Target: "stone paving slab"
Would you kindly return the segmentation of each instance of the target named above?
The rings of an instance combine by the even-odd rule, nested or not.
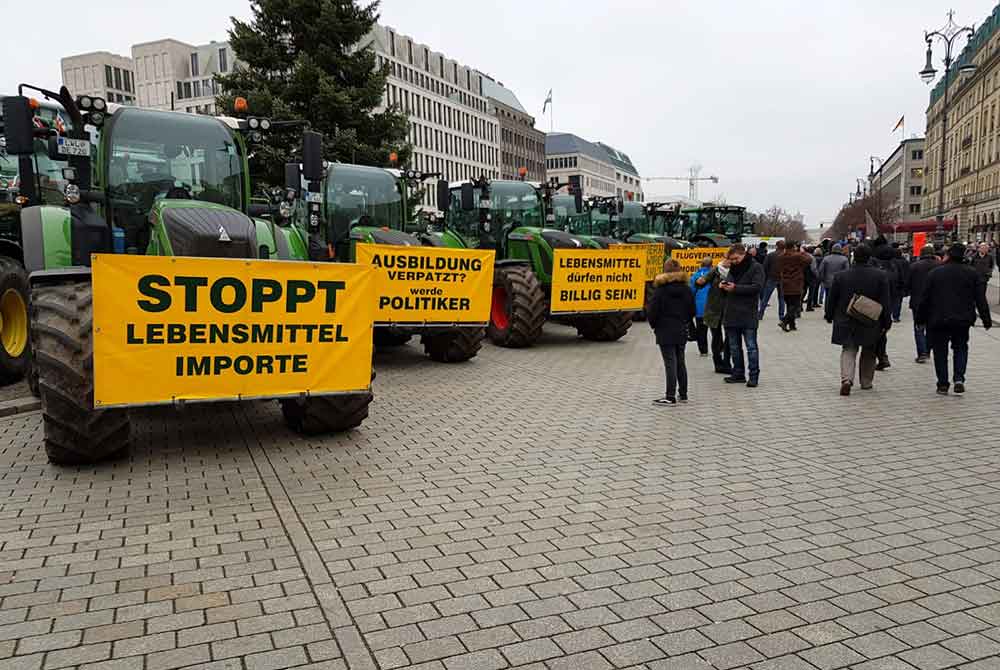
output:
[[[838,397],[837,354],[818,315],[807,314],[797,334],[778,332],[772,312],[762,325],[763,369],[760,389],[726,386],[689,347],[692,401],[683,407],[652,407],[662,383],[662,366],[646,324],[638,323],[622,342],[608,344],[578,342],[571,330],[550,324],[540,345],[524,352],[487,347],[473,363],[451,366],[431,364],[414,345],[381,356],[371,419],[352,434],[308,440],[287,432],[275,404],[259,403],[148,410],[135,414],[136,445],[129,459],[88,468],[58,468],[45,464],[38,412],[0,418],[0,668],[119,670],[313,668],[647,668],[862,669],[997,668],[1000,649],[1000,447],[995,414],[1000,386],[999,335],[974,330],[967,395],[937,398],[931,368],[913,364],[911,325],[905,321],[890,334],[893,368],[877,377],[874,391]]]

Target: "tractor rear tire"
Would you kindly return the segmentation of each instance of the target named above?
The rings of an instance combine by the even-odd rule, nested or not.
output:
[[[409,333],[386,327],[375,327],[373,330],[373,341],[376,349],[392,348],[405,345],[413,336]]]
[[[308,436],[347,431],[358,426],[368,417],[369,406],[373,399],[372,391],[358,393],[286,399],[280,401],[283,415],[287,426],[297,433]]]
[[[586,340],[602,342],[609,342],[618,340],[627,333],[632,323],[632,312],[614,312],[610,313],[579,317],[575,324],[579,335]]]
[[[481,349],[485,335],[485,329],[481,328],[462,327],[452,329],[445,332],[422,336],[422,342],[426,354],[434,361],[448,363],[465,362],[476,356]]]
[[[547,308],[545,294],[539,281],[530,267],[521,265],[499,266],[495,271],[490,321],[487,331],[490,341],[499,346],[517,348],[531,346],[539,339],[546,316]]]
[[[0,384],[8,384],[23,378],[28,370],[30,357],[29,326],[28,304],[29,300],[29,286],[25,269],[15,260],[8,257],[0,256]]]
[[[71,282],[65,284],[42,286],[33,289],[31,300],[32,310],[31,330],[42,408],[45,447],[50,463],[68,465],[89,464],[116,457],[128,450],[130,427],[127,409],[94,409],[93,343],[92,324],[93,312],[92,289],[90,282]]]

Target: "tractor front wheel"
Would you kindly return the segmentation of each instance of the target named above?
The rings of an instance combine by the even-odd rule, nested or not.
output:
[[[0,256],[0,384],[7,384],[21,379],[28,370],[30,356],[28,304],[29,287],[26,272],[18,262],[10,258]]]
[[[579,317],[575,323],[578,333],[582,338],[593,341],[606,342],[616,341],[627,333],[632,323],[632,312],[613,312],[610,313]]]
[[[31,296],[32,311],[31,330],[44,425],[44,444],[50,463],[70,465],[95,463],[127,452],[130,428],[128,413],[122,409],[94,409],[93,347],[93,312],[92,289],[90,282],[71,282],[65,284],[41,286],[34,289]]]
[[[422,340],[425,352],[434,361],[447,363],[464,362],[476,356],[481,348],[486,333],[483,328],[462,327],[435,334],[423,335]]]
[[[515,348],[530,346],[540,337],[547,310],[545,295],[540,283],[530,267],[519,265],[499,267],[495,270],[490,322],[487,331],[490,340],[496,345]]]
[[[345,431],[359,426],[368,416],[369,406],[373,399],[373,393],[369,392],[284,399],[280,401],[284,419],[289,428],[303,435],[317,435]]]

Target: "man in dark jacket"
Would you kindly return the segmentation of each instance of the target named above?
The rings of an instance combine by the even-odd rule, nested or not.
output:
[[[777,260],[785,252],[785,242],[780,240],[776,242],[775,251],[768,254],[763,261],[763,267],[765,278],[760,298],[758,321],[763,319],[771,297],[777,288],[778,294],[778,305],[779,319],[784,320],[786,308],[782,289]]]
[[[853,385],[856,365],[860,349],[860,383],[862,389],[872,389],[875,370],[876,349],[880,335],[891,326],[891,303],[889,281],[884,272],[870,264],[870,248],[863,245],[855,250],[853,267],[836,275],[825,306],[825,317],[828,323],[833,323],[832,343],[842,345],[841,360],[841,396],[849,396]],[[882,308],[878,322],[868,322],[848,315],[848,307],[854,296],[859,294],[877,302]]]
[[[964,263],[965,245],[958,243],[950,247],[947,261],[931,271],[927,277],[921,302],[915,314],[916,321],[927,326],[928,339],[934,358],[938,394],[947,395],[949,390],[948,347],[950,342],[954,355],[954,393],[965,393],[965,373],[967,368],[969,331],[975,320],[977,310],[986,330],[992,327],[991,315],[984,293],[981,289],[982,279],[971,266]]]
[[[785,247],[784,253],[778,256],[775,262],[781,290],[785,304],[785,316],[781,318],[779,325],[784,332],[797,330],[796,320],[801,314],[801,304],[807,281],[807,270],[811,267],[812,259],[809,254],[802,252],[797,245]]]
[[[915,361],[920,364],[925,364],[931,354],[927,341],[925,324],[918,322],[916,318],[917,311],[923,299],[928,274],[939,265],[933,245],[925,245],[920,251],[919,260],[912,264],[907,275],[907,292],[910,296],[909,306],[914,316],[914,333],[917,355]]]
[[[724,259],[708,273],[696,280],[696,285],[700,286],[709,285],[709,292],[704,311],[704,323],[710,329],[711,337],[711,350],[716,373],[730,375],[732,372],[730,346],[723,326],[723,320],[728,294],[718,287],[728,275],[729,269],[729,259]]]
[[[890,287],[890,298],[891,302],[889,306],[890,311],[895,300],[897,281],[897,269],[893,262],[895,253],[884,236],[880,236],[874,240],[871,252],[874,265],[886,273]],[[877,359],[876,370],[885,370],[891,366],[887,353],[887,331],[882,331],[876,350]]]
[[[696,311],[694,295],[689,286],[689,279],[676,259],[668,259],[664,266],[664,273],[657,275],[653,282],[655,290],[646,312],[648,322],[655,333],[664,363],[666,376],[666,395],[654,401],[655,405],[675,405],[678,401],[687,402],[688,382],[684,351],[689,328],[693,327]]]
[[[901,319],[902,300],[906,294],[907,276],[910,268],[910,264],[903,256],[902,250],[897,243],[893,243],[893,258],[892,263],[895,276],[895,283],[891,288],[893,292],[892,318],[895,323],[899,323]]]
[[[982,279],[981,288],[985,296],[995,265],[995,261],[988,244],[984,242],[979,244],[978,248],[971,262],[973,267]]]
[[[759,381],[759,353],[757,341],[758,317],[758,304],[765,281],[764,271],[761,265],[751,259],[743,245],[735,244],[729,248],[727,255],[730,265],[729,275],[718,287],[727,293],[724,319],[732,360],[732,374],[724,380],[729,384],[746,382],[747,387],[753,388],[757,386]],[[744,342],[746,346],[746,368],[744,364]]]

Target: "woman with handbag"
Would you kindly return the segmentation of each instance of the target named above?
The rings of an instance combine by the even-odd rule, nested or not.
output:
[[[870,265],[872,249],[866,245],[861,245],[854,251],[854,261],[852,267],[836,275],[825,303],[825,317],[827,322],[833,324],[832,343],[842,346],[841,361],[841,384],[840,395],[849,396],[854,382],[855,370],[860,350],[860,387],[865,390],[872,388],[876,361],[876,353],[880,337],[891,328],[891,296],[888,276],[878,268]]]

